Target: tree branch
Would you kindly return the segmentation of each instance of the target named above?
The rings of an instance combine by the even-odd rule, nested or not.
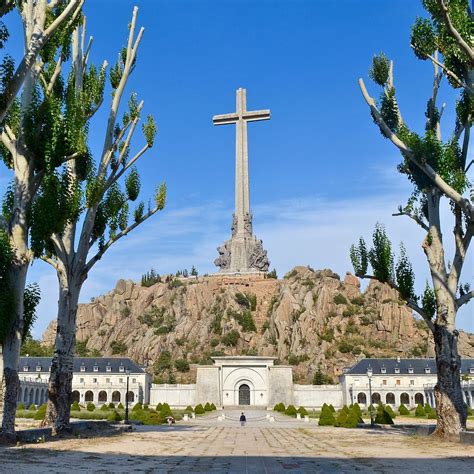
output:
[[[430,178],[435,186],[445,195],[459,205],[470,218],[474,218],[474,209],[469,200],[465,198],[450,186],[426,163],[422,163],[416,159],[413,152],[386,124],[376,107],[374,99],[369,95],[365,86],[363,79],[359,79],[359,86],[366,102],[369,106],[376,122],[386,137],[411,161]]]
[[[438,5],[440,9],[445,25],[447,29],[450,34],[457,42],[462,51],[468,56],[472,68],[474,65],[474,54],[473,50],[470,46],[462,37],[452,23],[449,14],[448,9],[443,0],[437,0]]]
[[[428,232],[429,230],[428,226],[417,216],[415,214],[403,211],[401,212],[392,214],[392,216],[406,216],[413,220],[414,221],[423,229]]]
[[[136,161],[148,150],[149,147],[148,143],[121,169],[119,173],[118,172],[115,176],[111,176],[112,179],[109,186],[108,187],[112,184],[118,181],[119,178],[132,166],[133,166]]]
[[[57,29],[70,15],[75,13],[77,8],[79,12],[84,0],[70,0],[69,4],[63,11],[51,24],[44,32],[37,32],[33,33],[29,46],[22,60],[16,70],[12,79],[8,83],[3,93],[3,99],[4,107],[0,111],[0,124],[4,121],[5,117],[20,89],[27,75],[34,66],[36,58],[39,52],[48,41]]]
[[[142,217],[142,219],[136,222],[129,226],[114,237],[109,239],[107,243],[88,261],[85,267],[83,277],[86,277],[88,273],[97,261],[100,260],[105,253],[110,247],[114,243],[123,237],[127,235],[138,226],[152,216],[162,208],[157,206]]]
[[[474,298],[474,290],[471,290],[471,291],[461,296],[456,300],[456,304],[458,309],[462,306],[467,303],[473,298]]]

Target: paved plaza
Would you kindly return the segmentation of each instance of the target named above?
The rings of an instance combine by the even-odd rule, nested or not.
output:
[[[242,428],[237,420],[241,412],[225,410],[226,421],[218,421],[216,412],[186,423],[182,422],[172,426],[142,426],[131,432],[112,437],[88,439],[72,439],[8,448],[0,448],[0,472],[39,473],[101,472],[105,473],[140,472],[154,473],[179,472],[268,473],[344,472],[386,473],[425,473],[429,472],[450,473],[472,472],[474,457],[474,447],[440,442],[421,436],[415,436],[396,430],[347,429],[317,426],[316,422],[304,423],[278,414],[273,424],[267,420],[265,411],[246,411],[248,423]]]

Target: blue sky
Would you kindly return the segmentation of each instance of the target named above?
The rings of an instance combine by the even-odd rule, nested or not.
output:
[[[395,245],[402,239],[416,268],[418,287],[423,287],[428,272],[420,246],[422,235],[413,223],[390,216],[409,195],[412,188],[396,171],[399,155],[374,126],[356,81],[363,76],[373,96],[380,93],[366,76],[373,54],[383,51],[395,61],[395,84],[404,119],[420,132],[424,125],[424,112],[432,81],[432,66],[417,60],[409,48],[409,31],[417,15],[424,15],[420,2],[413,0],[323,1],[144,0],[138,1],[85,0],[89,35],[95,36],[91,59],[98,65],[105,59],[112,64],[120,47],[126,44],[127,27],[134,4],[139,6],[138,24],[146,28],[127,94],[135,90],[145,101],[145,113],[153,113],[159,129],[154,148],[141,160],[142,194],[146,200],[158,183],[166,181],[168,188],[167,208],[114,247],[95,267],[83,289],[82,302],[112,289],[118,277],[138,280],[152,265],[160,274],[195,265],[201,273],[214,271],[215,248],[228,238],[233,204],[235,127],[212,127],[212,115],[235,111],[235,89],[245,86],[249,109],[271,108],[272,120],[249,124],[249,145],[251,196],[255,232],[264,242],[272,262],[281,276],[297,264],[331,268],[342,275],[351,268],[347,248],[362,235],[369,239],[376,221],[385,223]],[[39,337],[48,322],[56,316],[57,286],[55,273],[42,262],[35,262],[29,279],[39,281],[44,293],[34,334]],[[108,91],[101,113],[96,115],[90,134],[92,149],[98,154],[101,150],[110,95]],[[446,138],[452,130],[455,93],[444,82],[440,99],[448,102],[443,121]],[[474,332],[472,304],[459,315],[459,326]],[[473,282],[472,251],[463,280]],[[18,36],[9,45],[14,54],[22,47]],[[0,186],[6,186],[5,174],[1,169]],[[137,149],[143,142],[140,138],[135,141]]]

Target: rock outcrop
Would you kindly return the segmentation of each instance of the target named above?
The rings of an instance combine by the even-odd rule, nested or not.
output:
[[[179,279],[168,277],[166,281],[147,288],[128,280],[119,280],[114,290],[97,298],[93,302],[79,305],[77,324],[77,340],[83,342],[89,351],[97,351],[105,355],[117,354],[126,355],[143,364],[152,366],[164,351],[170,352],[172,360],[185,359],[192,363],[207,363],[212,355],[239,354],[274,356],[282,363],[289,363],[295,366],[295,378],[300,383],[309,382],[317,367],[333,377],[341,373],[343,368],[353,364],[361,357],[433,356],[433,345],[425,324],[415,319],[394,290],[377,282],[371,282],[365,291],[361,293],[359,279],[348,273],[343,280],[331,270],[315,270],[302,266],[296,267],[281,280],[220,276]],[[463,356],[474,357],[474,337],[462,332],[459,347]],[[50,345],[54,342],[55,325],[51,323],[44,335],[44,343]]]

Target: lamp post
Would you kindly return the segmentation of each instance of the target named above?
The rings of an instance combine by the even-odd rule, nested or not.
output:
[[[371,422],[371,426],[373,429],[374,425],[373,408],[372,403],[372,394],[371,379],[373,375],[373,371],[370,365],[369,365],[367,369],[367,374],[369,382],[369,399],[370,403],[369,407],[369,411]]]
[[[126,388],[125,403],[126,401],[125,410],[125,424],[129,424],[129,404],[128,406],[129,398],[128,394],[129,392],[129,380],[130,370],[127,369],[125,372],[126,372]]]

